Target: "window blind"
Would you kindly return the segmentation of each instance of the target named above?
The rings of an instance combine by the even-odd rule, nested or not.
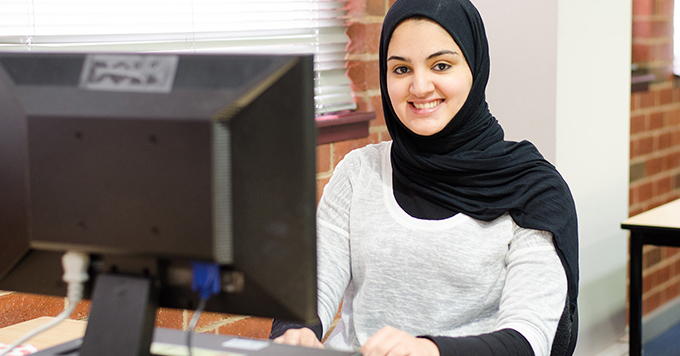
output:
[[[348,39],[345,33],[346,0],[92,0],[0,0],[0,51],[35,51],[56,52],[60,51],[119,52],[236,53],[275,53],[314,54],[315,70],[315,102],[317,115],[356,108],[351,93],[350,82],[346,75],[346,48]]]

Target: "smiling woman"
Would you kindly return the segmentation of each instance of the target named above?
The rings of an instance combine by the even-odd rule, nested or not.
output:
[[[271,336],[276,342],[359,351],[366,356],[401,355],[572,355],[576,338],[576,299],[578,288],[578,242],[575,206],[569,188],[554,167],[546,161],[531,143],[505,141],[503,130],[488,108],[485,93],[490,70],[489,51],[482,18],[469,0],[397,0],[384,18],[379,49],[380,90],[385,122],[393,140],[353,150],[337,165],[317,208],[318,308],[321,325],[307,328],[275,320]],[[341,301],[341,318],[322,346],[318,340],[327,331]]]
[[[429,136],[441,131],[458,112],[467,98],[472,85],[472,73],[459,47],[448,33],[435,22],[424,18],[412,19],[403,22],[395,30],[388,51],[387,87],[392,105],[402,124],[415,133],[424,136]]]

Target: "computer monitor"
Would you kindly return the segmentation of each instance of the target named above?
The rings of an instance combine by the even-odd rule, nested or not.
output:
[[[316,320],[315,159],[316,134],[314,120],[313,58],[308,55],[206,55],[190,54],[0,53],[0,290],[65,296],[60,259],[64,251],[75,250],[91,254],[86,298],[94,297],[89,324],[97,323],[95,310],[98,306],[97,287],[110,296],[116,286],[93,287],[105,274],[150,280],[152,294],[139,302],[154,314],[156,306],[195,310],[199,297],[191,288],[191,261],[218,264],[222,278],[221,292],[208,300],[205,310],[312,322]],[[148,320],[131,332],[151,332]]]

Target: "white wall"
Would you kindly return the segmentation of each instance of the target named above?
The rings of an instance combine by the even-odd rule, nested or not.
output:
[[[625,333],[626,274],[627,264],[627,233],[620,229],[620,222],[628,217],[629,134],[630,116],[630,68],[632,0],[472,0],[484,18],[490,45],[492,71],[487,95],[491,110],[505,128],[507,138],[513,140],[528,139],[536,144],[547,159],[553,162],[569,184],[576,202],[579,219],[581,281],[579,302],[580,326],[576,355],[594,355],[618,341]]]
[[[590,355],[602,348],[603,340],[612,340],[624,334],[627,255],[627,232],[620,230],[620,222],[628,216],[630,101],[630,82],[632,7],[632,0],[558,0],[557,128],[556,151],[556,164],[571,185],[576,201],[580,219],[581,283],[580,305],[582,326],[577,355]]]
[[[546,159],[554,163],[555,155],[556,70],[557,58],[556,24],[557,8],[557,1],[537,0],[496,1],[492,0],[473,0],[484,20],[487,32],[491,62],[491,69],[487,94],[490,110],[502,125],[506,134],[506,139],[514,141],[529,140],[537,146]],[[530,16],[534,14],[541,16]]]

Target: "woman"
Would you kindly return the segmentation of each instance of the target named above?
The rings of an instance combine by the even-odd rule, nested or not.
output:
[[[489,72],[488,48],[481,16],[468,0],[397,0],[384,19],[380,47],[380,81],[386,123],[393,140],[351,151],[337,167],[318,206],[318,279],[320,328],[291,328],[291,324],[275,321],[272,331],[275,342],[322,347],[318,340],[327,329],[342,300],[341,320],[325,342],[332,349],[360,350],[365,355],[545,355],[570,353],[562,340],[570,340],[570,324],[576,308],[578,272],[576,213],[570,191],[553,166],[546,162],[530,142],[504,142],[502,129],[488,110],[484,94]],[[560,324],[560,345],[553,343]]]

